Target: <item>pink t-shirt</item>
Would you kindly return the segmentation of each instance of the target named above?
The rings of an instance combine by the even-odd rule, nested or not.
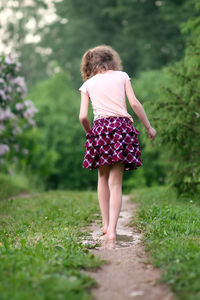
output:
[[[99,118],[113,116],[117,116],[128,117],[132,123],[134,122],[132,117],[127,111],[125,92],[125,83],[131,79],[126,72],[113,70],[109,70],[104,73],[99,73],[85,81],[82,85],[78,90],[83,92],[87,94],[91,100],[94,116],[94,120]]]

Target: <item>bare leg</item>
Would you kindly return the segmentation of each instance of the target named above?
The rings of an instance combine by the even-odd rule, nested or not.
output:
[[[99,203],[101,211],[103,224],[103,228],[102,229],[103,233],[106,233],[107,231],[108,226],[109,222],[109,195],[110,197],[108,182],[110,166],[106,165],[105,165],[98,168],[98,185],[97,189],[98,191],[98,195]]]
[[[124,164],[120,162],[118,162],[111,166],[109,175],[109,179],[108,184],[109,182],[110,196],[110,207],[109,224],[106,237],[108,239],[116,239],[116,230],[118,219],[120,212],[122,204],[122,181],[124,168]]]

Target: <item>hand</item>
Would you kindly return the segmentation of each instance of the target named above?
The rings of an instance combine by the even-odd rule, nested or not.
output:
[[[156,131],[153,127],[150,126],[148,129],[146,129],[148,133],[150,139],[151,137],[152,141],[155,137],[157,132]]]
[[[85,131],[85,135],[88,136],[89,136],[90,130],[91,132],[91,126],[90,129],[87,131]]]

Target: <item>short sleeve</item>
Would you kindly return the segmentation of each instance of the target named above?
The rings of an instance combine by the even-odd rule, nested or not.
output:
[[[124,71],[125,77],[125,82],[127,82],[131,80],[131,79],[127,73],[125,72]]]
[[[83,92],[88,95],[89,95],[87,87],[87,83],[85,81],[78,90],[81,92]]]

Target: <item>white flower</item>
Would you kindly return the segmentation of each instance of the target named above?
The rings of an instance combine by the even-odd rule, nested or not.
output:
[[[28,108],[25,112],[24,110],[23,114],[26,119],[32,118],[34,115],[38,110],[34,107],[32,107]]]
[[[5,58],[5,63],[10,64],[16,63],[17,58],[17,54],[16,53],[14,54],[15,53],[10,54],[12,53],[8,54]]]
[[[20,93],[22,89],[20,88],[22,87],[17,87],[16,91],[17,89],[17,93],[18,91]]]
[[[26,155],[30,152],[26,149],[23,149],[22,152]]]
[[[17,127],[13,129],[12,132],[13,135],[21,134],[23,132],[21,128],[19,127]]]
[[[11,81],[12,85],[16,85],[18,86],[16,90],[22,94],[22,97],[26,97],[25,96],[27,92],[27,90],[25,82],[23,77],[18,76],[18,77],[15,78]]]
[[[25,84],[24,77],[19,76],[15,78],[12,80],[12,83],[20,86],[24,86]]]
[[[24,105],[27,107],[33,107],[34,105],[34,103],[29,99],[28,99],[24,101]]]
[[[5,63],[8,64],[13,64],[14,62],[14,60],[10,57],[6,56],[5,59]]]
[[[13,80],[13,78],[12,74],[8,73],[6,76],[7,81],[9,81]]]
[[[5,111],[0,108],[0,121],[7,120],[12,118],[16,118],[15,116],[11,111],[9,107],[7,107]]]
[[[16,110],[18,110],[18,111],[23,109],[24,108],[24,104],[22,103],[16,103]]]
[[[0,96],[2,100],[6,100],[7,98],[5,92],[2,90],[0,90]]]
[[[36,124],[34,120],[30,119],[28,119],[28,123],[33,126]]]
[[[9,85],[7,88],[7,92],[11,93],[12,91],[12,89]]]
[[[9,149],[8,145],[4,144],[0,144],[0,155],[4,155],[5,153],[10,151],[10,147]]]

